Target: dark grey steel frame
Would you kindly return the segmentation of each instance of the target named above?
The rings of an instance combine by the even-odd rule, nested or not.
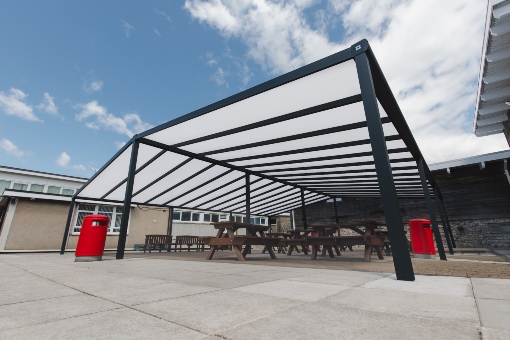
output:
[[[431,197],[427,183],[432,187],[445,218],[444,228],[451,231],[443,203],[443,198],[400,110],[396,101],[367,41],[363,40],[347,49],[254,87],[136,135],[122,148],[73,196],[62,244],[61,254],[64,252],[69,232],[75,199],[82,198],[80,194],[84,187],[93,180],[121,154],[133,144],[128,177],[116,185],[99,200],[107,202],[119,202],[106,199],[108,195],[127,182],[117,253],[117,259],[123,259],[132,195],[134,176],[167,151],[186,156],[190,159],[198,159],[208,162],[210,166],[192,175],[194,177],[217,164],[230,170],[201,185],[209,183],[234,170],[246,174],[246,204],[245,213],[249,222],[250,210],[250,187],[249,176],[253,175],[292,187],[300,189],[300,196],[296,202],[281,201],[273,205],[271,210],[263,211],[270,216],[302,206],[305,226],[306,228],[306,203],[317,202],[319,195],[331,197],[336,201],[335,187],[331,187],[329,194],[324,192],[322,187],[314,187],[312,183],[306,186],[297,184],[283,178],[293,176],[288,174],[268,175],[248,169],[259,164],[240,167],[208,157],[210,154],[275,143],[364,127],[368,127],[370,139],[343,143],[335,146],[342,147],[371,143],[373,153],[364,153],[373,155],[374,162],[349,163],[349,165],[375,165],[375,169],[359,170],[333,171],[329,174],[368,172],[375,172],[382,200],[391,243],[396,274],[399,280],[415,280],[397,196],[397,191],[391,165],[411,160],[409,159],[389,159],[386,141],[395,140],[398,136],[383,136],[382,123],[392,122],[400,137],[406,145],[406,149],[391,152],[409,151],[418,165],[424,194],[428,204]],[[167,145],[144,138],[149,135],[269,90],[343,62],[354,59],[356,65],[362,94],[309,108],[271,119],[172,145]],[[196,154],[180,149],[179,147],[294,118],[353,103],[362,101],[365,110],[366,122],[358,123],[240,146],[236,146],[208,152],[203,154]],[[139,142],[163,150],[136,170],[136,163]],[[343,197],[370,197],[377,196],[377,191],[369,188],[363,190],[352,188],[360,194],[349,193]],[[382,105],[388,117],[380,119],[377,101]],[[333,146],[325,146],[299,150],[311,151],[328,149]],[[359,156],[359,155],[336,156],[321,159],[335,159]],[[393,167],[393,169],[414,170],[413,166]],[[190,208],[167,204],[174,200],[165,203],[165,207],[174,208]],[[437,227],[437,220],[429,208],[431,220]],[[408,191],[409,197],[416,198],[417,191]],[[137,202],[137,204],[161,206],[149,202]],[[305,199],[304,189],[312,194]],[[274,173],[286,171],[285,169],[268,171]],[[269,164],[288,164],[288,162],[277,162]],[[306,177],[314,173],[299,174]],[[171,175],[172,170],[163,176]],[[303,169],[313,169],[317,167],[308,167]],[[399,197],[406,197],[403,192]],[[249,157],[235,159],[251,159]],[[189,194],[191,190],[180,196]]]

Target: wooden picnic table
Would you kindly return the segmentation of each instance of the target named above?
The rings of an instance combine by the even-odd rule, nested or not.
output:
[[[305,236],[308,236],[314,230],[308,229],[295,229],[289,231],[291,238],[284,240],[285,244],[289,247],[287,254],[289,256],[291,255],[294,249],[299,253],[298,246],[301,246],[304,254],[308,256],[308,245]]]
[[[371,259],[372,248],[376,250],[379,259],[384,259],[382,254],[381,247],[384,243],[385,236],[376,236],[375,229],[385,224],[375,221],[365,221],[361,222],[344,222],[336,224],[313,224],[309,226],[324,234],[316,236],[316,238],[310,237],[306,237],[308,243],[314,247],[312,251],[312,259],[316,259],[318,247],[319,245],[323,245],[328,251],[330,257],[334,257],[331,247],[338,246],[365,245],[364,261],[368,263]],[[361,235],[359,236],[332,236],[336,230],[342,229],[341,228],[351,229]],[[365,230],[362,230],[358,227],[365,227]]]
[[[316,237],[333,237],[336,232],[341,228],[339,225],[333,224],[312,224],[308,227],[310,227],[316,235]],[[330,257],[334,257],[333,250],[334,249],[337,255],[341,255],[338,245],[323,245],[322,253],[322,257],[324,257],[327,251]],[[312,259],[316,259],[317,252],[319,249],[319,245],[315,245],[312,249]]]
[[[267,237],[279,238],[280,240],[280,244],[278,246],[278,253],[284,253],[286,250],[286,246],[285,242],[281,242],[282,241],[283,241],[292,237],[292,234],[284,232],[270,232],[272,233],[267,233],[266,236]],[[262,252],[263,254],[268,249],[264,248]]]
[[[233,221],[227,221],[223,222],[215,222],[211,223],[218,231],[216,237],[203,237],[203,242],[211,247],[206,257],[206,260],[211,260],[218,247],[223,246],[231,246],[235,253],[239,261],[245,261],[245,257],[249,248],[246,246],[242,253],[238,246],[264,245],[272,259],[277,259],[272,249],[272,246],[278,246],[280,242],[279,238],[266,237],[265,233],[270,227],[266,226],[235,222]],[[235,232],[240,229],[246,229],[250,235],[235,235]]]

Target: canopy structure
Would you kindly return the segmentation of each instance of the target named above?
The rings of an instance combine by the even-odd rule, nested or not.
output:
[[[124,203],[127,207],[131,204],[161,206],[238,213],[270,216],[325,199],[347,197],[381,197],[388,227],[398,279],[413,280],[414,276],[397,197],[427,199],[441,257],[446,259],[431,200],[433,195],[441,205],[442,197],[388,85],[366,40],[362,40],[352,47],[134,136],[125,146],[76,193],[75,198]],[[123,213],[117,258],[123,257],[129,214]],[[440,217],[446,211],[441,206]]]

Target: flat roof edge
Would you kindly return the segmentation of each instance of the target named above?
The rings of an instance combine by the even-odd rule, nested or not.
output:
[[[500,151],[486,154],[469,157],[448,161],[431,164],[430,163],[429,167],[431,171],[442,169],[457,167],[462,166],[475,164],[479,163],[500,160],[510,158],[510,150],[503,150],[505,151]]]

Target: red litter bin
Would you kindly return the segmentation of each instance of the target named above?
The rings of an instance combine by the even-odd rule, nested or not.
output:
[[[436,253],[433,238],[431,225],[429,220],[423,219],[414,219],[409,221],[411,242],[413,255],[416,257],[423,258],[434,259]]]
[[[75,262],[101,261],[103,255],[109,222],[109,218],[107,216],[99,215],[89,215],[84,217],[75,253]]]

